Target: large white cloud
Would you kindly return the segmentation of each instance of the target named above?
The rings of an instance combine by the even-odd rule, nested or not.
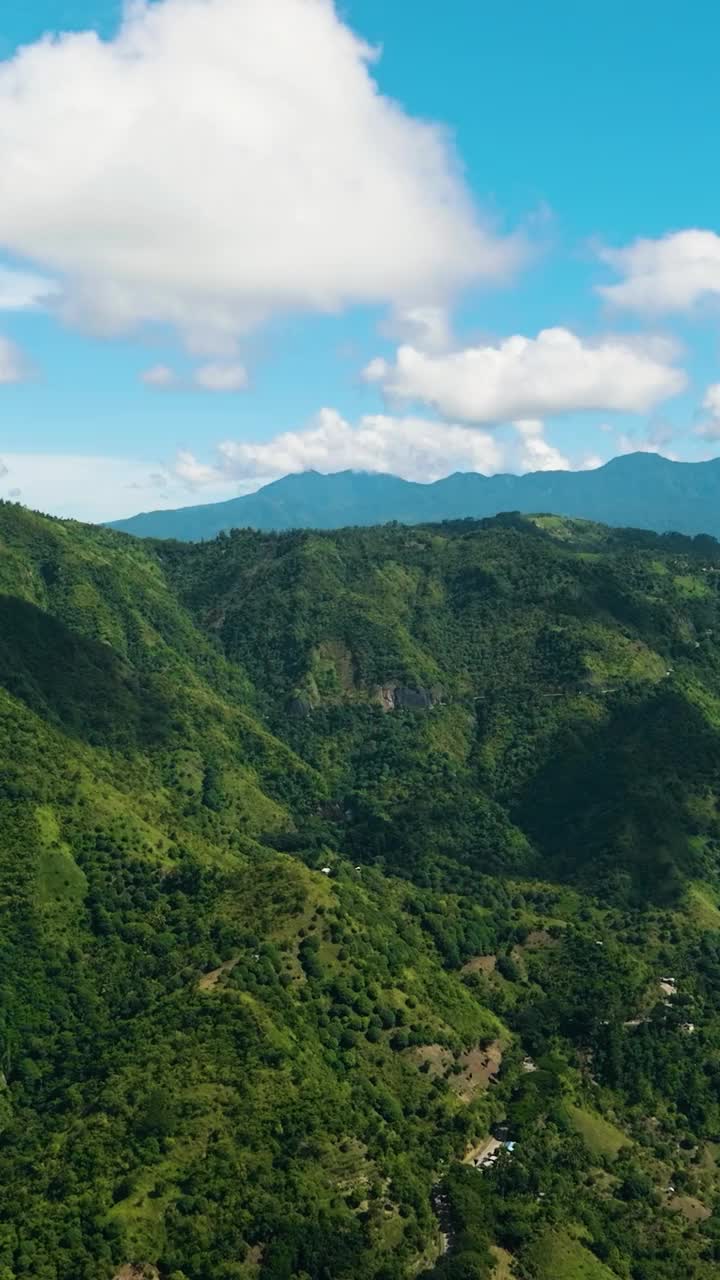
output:
[[[607,337],[597,342],[585,341],[563,327],[543,330],[535,339],[517,335],[506,339],[497,345],[477,346],[442,354],[432,354],[407,344],[399,348],[394,362],[374,359],[363,374],[367,381],[379,384],[391,399],[427,403],[444,416],[462,421],[487,424],[589,410],[644,412],[686,387],[686,375],[672,363],[673,349],[663,342],[642,342],[628,338]]]
[[[623,277],[619,283],[600,287],[599,292],[614,305],[641,312],[682,312],[688,310],[705,297],[720,297],[720,236],[709,230],[688,229],[656,239],[639,239],[623,249],[601,249],[601,257]]]
[[[327,472],[349,469],[391,473],[412,480],[433,480],[457,470],[497,471],[504,462],[503,449],[494,436],[461,426],[414,418],[396,418],[381,414],[366,415],[356,424],[351,424],[334,409],[324,408],[306,429],[281,434],[266,442],[229,441],[219,445],[219,463],[217,467],[204,466],[189,454],[182,455],[179,465],[180,474],[191,483],[215,483],[218,475],[231,476],[244,482],[250,478],[267,479],[311,469]]]
[[[0,336],[0,385],[21,382],[27,379],[30,375],[30,369],[27,361],[23,354],[17,346],[9,340]]]
[[[379,91],[370,71],[375,54],[341,21],[331,0],[136,0],[115,39],[105,43],[92,31],[37,42],[0,65],[0,246],[63,280],[66,315],[110,333],[153,321],[174,326],[199,351],[230,352],[237,334],[277,311],[304,307],[328,312],[352,303],[390,302],[400,307],[442,302],[454,288],[477,278],[502,278],[514,268],[522,251],[518,240],[500,238],[481,223],[470,201],[449,138],[440,127],[410,117]]]

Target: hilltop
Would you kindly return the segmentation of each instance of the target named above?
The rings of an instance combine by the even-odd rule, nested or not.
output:
[[[412,524],[469,517],[482,518],[513,510],[528,514],[543,511],[615,525],[684,533],[720,535],[720,459],[701,463],[677,463],[654,454],[638,453],[619,457],[593,471],[547,472],[487,477],[477,473],[455,474],[431,484],[412,483],[390,475],[349,472],[325,475],[310,471],[284,477],[249,495],[214,504],[146,513],[111,523],[110,527],[139,536],[204,541],[232,528],[249,527],[264,530],[378,525],[392,521]]]
[[[633,532],[551,515],[322,532],[236,532],[202,544],[141,540],[0,504],[0,905],[0,1280],[106,1280],[143,1273],[172,1280],[409,1280],[412,1275],[499,1280],[505,1266],[540,1280],[572,1277],[712,1280],[720,1255],[718,1062],[720,1058],[720,825],[715,788],[720,764],[720,548],[713,538]]]

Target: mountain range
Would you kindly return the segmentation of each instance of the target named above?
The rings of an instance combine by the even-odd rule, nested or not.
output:
[[[720,458],[698,463],[673,462],[657,454],[637,453],[621,456],[594,470],[541,472],[487,477],[478,473],[456,473],[430,484],[410,482],[388,474],[346,471],[327,475],[312,471],[288,475],[251,494],[216,503],[164,511],[153,511],[110,523],[110,527],[142,537],[196,541],[212,539],[220,532],[245,527],[268,531],[301,528],[329,529],[345,526],[365,526],[395,521],[414,524],[469,517],[482,518],[504,511],[545,512],[585,518],[616,526],[720,536]]]
[[[712,539],[618,530],[559,516],[504,516],[431,525],[271,533],[243,529],[205,543],[146,541],[0,504],[0,1280],[581,1280],[717,1280],[720,1247],[720,547]]]

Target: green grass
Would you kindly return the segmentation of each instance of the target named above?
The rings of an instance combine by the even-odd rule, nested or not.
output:
[[[87,882],[85,874],[75,861],[70,847],[59,839],[59,827],[54,812],[50,806],[41,806],[36,809],[36,819],[41,837],[37,866],[37,886],[38,902],[44,914],[46,926],[55,934],[64,935],[71,924],[87,892]]]
[[[700,882],[694,882],[689,886],[687,897],[689,912],[694,923],[704,929],[720,929],[720,910],[716,903],[716,895],[710,887]]]
[[[596,1258],[579,1240],[573,1239],[569,1232],[559,1231],[549,1231],[529,1250],[537,1280],[615,1280],[616,1274]]]
[[[597,1113],[588,1109],[568,1104],[567,1111],[568,1117],[576,1131],[582,1138],[593,1155],[614,1158],[622,1146],[629,1144],[628,1139],[622,1131]]]

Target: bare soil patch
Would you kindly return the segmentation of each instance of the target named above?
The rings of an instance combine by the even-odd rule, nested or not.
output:
[[[463,1158],[463,1163],[475,1165],[481,1164],[486,1158],[495,1154],[502,1146],[502,1142],[496,1138],[490,1137],[485,1139],[480,1143],[468,1150]]]
[[[671,1198],[668,1203],[670,1210],[681,1213],[688,1221],[695,1222],[707,1220],[711,1215],[711,1211],[696,1198],[691,1196],[682,1196],[676,1195]]]
[[[469,1102],[477,1093],[486,1089],[494,1081],[501,1064],[503,1056],[501,1041],[496,1040],[486,1049],[478,1048],[471,1050],[460,1057],[459,1062],[461,1073],[450,1077],[449,1082],[454,1092],[458,1094],[462,1101]]]
[[[239,962],[239,959],[232,959],[223,963],[220,967],[205,974],[198,980],[198,990],[206,992],[215,989],[224,975],[230,973]]]
[[[495,971],[497,958],[495,955],[481,955],[472,958],[463,965],[461,972],[466,973],[481,972],[488,975]]]
[[[547,930],[539,929],[530,931],[523,946],[528,949],[540,949],[557,945],[558,940],[553,937]]]
[[[157,1268],[150,1264],[126,1264],[116,1275],[112,1280],[160,1280]]]
[[[439,1044],[421,1045],[411,1051],[418,1064],[429,1063],[430,1075],[437,1076],[442,1075],[446,1069],[453,1061],[453,1056],[450,1050]]]

